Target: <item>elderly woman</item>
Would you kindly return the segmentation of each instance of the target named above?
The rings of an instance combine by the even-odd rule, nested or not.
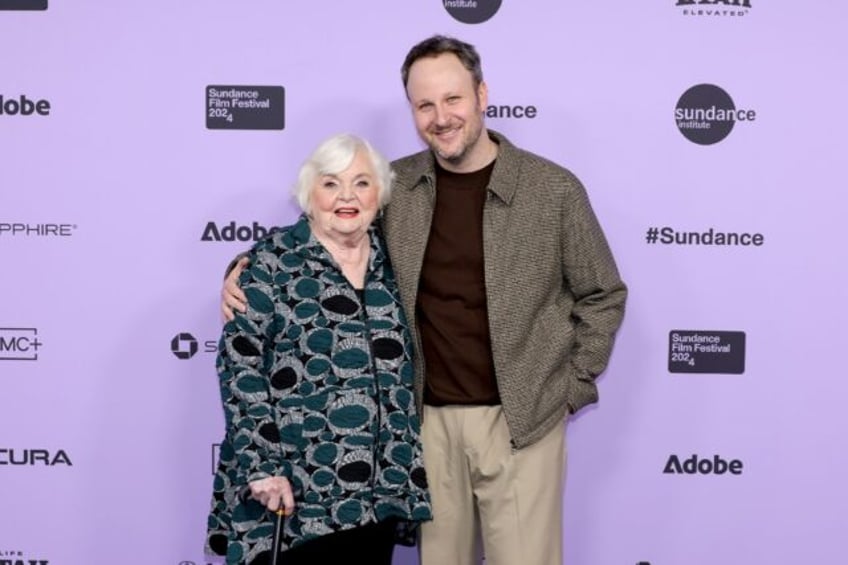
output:
[[[225,556],[227,564],[258,564],[271,562],[272,552],[283,552],[282,563],[314,565],[352,559],[359,563],[390,565],[394,544],[431,516],[419,438],[419,422],[412,391],[411,343],[385,246],[373,220],[390,195],[392,175],[387,161],[364,140],[344,133],[325,140],[302,166],[294,192],[304,213],[295,224],[274,232],[252,246],[239,282],[247,298],[247,311],[224,325],[217,362],[226,426],[214,488],[206,551]],[[284,513],[280,547],[271,547],[277,509]]]

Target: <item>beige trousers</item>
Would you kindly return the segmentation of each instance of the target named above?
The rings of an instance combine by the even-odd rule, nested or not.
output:
[[[565,424],[556,427],[538,442],[524,449],[513,451],[501,406],[454,406],[440,407],[424,406],[422,437],[426,470],[432,499],[434,519],[422,525],[419,551],[422,565],[475,565],[480,563],[481,549],[487,565],[562,565],[562,505],[565,459]]]

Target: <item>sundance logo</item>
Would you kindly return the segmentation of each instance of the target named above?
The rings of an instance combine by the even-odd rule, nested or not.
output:
[[[65,451],[61,449],[55,452],[43,449],[26,449],[0,448],[0,466],[5,465],[25,465],[33,466],[37,465],[50,466],[63,465],[72,466],[73,464]]]
[[[285,89],[281,86],[248,86],[226,85],[209,85],[206,90],[206,125],[208,129],[226,129],[283,130],[285,123]]]
[[[238,241],[242,242],[253,241],[258,241],[279,228],[268,228],[255,221],[250,225],[237,225],[235,220],[221,226],[210,220],[204,229],[201,237],[201,241],[224,241],[229,242]]]
[[[677,455],[671,455],[668,460],[663,471],[664,474],[683,474],[692,475],[696,474],[709,475],[722,475],[726,474],[741,475],[743,470],[743,464],[741,460],[735,459],[728,461],[718,455],[714,455],[712,459],[706,458],[700,458],[696,453],[681,462]]]
[[[491,118],[512,119],[510,118],[521,119],[536,119],[538,112],[536,105],[507,105],[489,105],[486,109],[486,117]]]

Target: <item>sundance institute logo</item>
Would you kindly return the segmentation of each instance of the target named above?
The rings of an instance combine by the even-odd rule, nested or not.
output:
[[[750,122],[756,120],[756,112],[752,110],[737,109],[733,100],[728,93],[718,86],[710,84],[698,84],[685,91],[678,101],[675,111],[675,121],[678,128],[685,137],[694,143],[702,145],[710,145],[720,142],[730,134],[736,122]]]
[[[460,22],[468,24],[475,24],[482,23],[492,18],[499,9],[501,5],[501,0],[442,0],[444,8],[455,19]]]

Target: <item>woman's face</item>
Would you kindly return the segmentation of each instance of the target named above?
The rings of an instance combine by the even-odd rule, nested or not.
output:
[[[367,153],[363,150],[358,150],[348,168],[334,175],[318,175],[310,193],[311,223],[313,230],[318,238],[322,237],[341,242],[357,235],[364,234],[374,219],[378,210],[379,190],[378,179]]]

